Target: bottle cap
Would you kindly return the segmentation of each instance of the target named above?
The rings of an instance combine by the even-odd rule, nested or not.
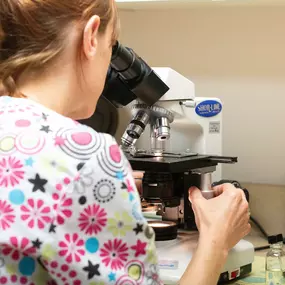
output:
[[[269,244],[273,244],[281,242],[283,242],[283,236],[282,234],[278,234],[278,235],[269,236],[268,238],[268,242]]]

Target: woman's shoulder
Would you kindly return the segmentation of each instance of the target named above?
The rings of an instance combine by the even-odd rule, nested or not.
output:
[[[66,164],[73,165],[77,165],[88,161],[99,156],[103,159],[108,158],[117,161],[118,157],[122,155],[114,138],[107,134],[99,133],[87,126],[81,124],[73,120],[60,115],[35,103],[28,100],[14,99],[4,97],[0,99],[0,156],[12,154],[19,157],[25,157],[29,156],[34,158],[41,159],[52,158],[57,161],[66,161]]]
[[[102,133],[98,133],[93,129],[74,120],[59,114],[37,103],[27,99],[17,98],[13,98],[6,96],[0,96],[0,126],[3,126],[3,122],[5,121],[5,125],[11,128],[21,128],[17,130],[25,131],[24,127],[27,129],[32,129],[35,131],[39,128],[39,130],[48,134],[53,135],[60,130],[65,129],[72,131],[81,131],[88,134],[95,136],[104,137],[108,140],[114,139],[107,134]]]

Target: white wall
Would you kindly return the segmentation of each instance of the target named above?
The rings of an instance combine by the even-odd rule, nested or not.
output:
[[[285,185],[285,133],[284,129],[285,117],[285,7],[230,7],[212,8],[198,7],[186,10],[142,11],[131,12],[127,11],[120,11],[122,28],[121,35],[121,41],[132,48],[153,66],[169,66],[193,80],[196,85],[197,96],[220,97],[224,103],[224,127],[223,150],[225,155],[239,156],[239,164],[224,167],[224,177],[236,179],[243,182],[269,184]]]

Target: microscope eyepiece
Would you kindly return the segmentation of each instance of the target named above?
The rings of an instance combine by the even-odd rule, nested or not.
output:
[[[133,55],[124,48],[118,41],[113,48],[112,53],[111,63],[111,67],[114,69],[118,72],[124,71],[129,68],[133,61]]]
[[[130,52],[118,42],[117,42],[115,46],[113,48],[111,62],[111,67],[118,72],[122,72],[126,70],[132,65],[133,61],[133,54]]]
[[[113,49],[111,64],[111,67],[118,72],[119,72],[123,79],[127,81],[130,86],[130,87],[135,86],[140,79],[140,77],[144,75],[144,68],[142,65],[142,60],[135,54],[133,50],[125,47],[118,42],[117,43]]]
[[[111,63],[108,71],[106,83],[102,96],[103,96],[117,107],[125,106],[137,99],[139,99],[150,107],[157,102],[169,89],[169,88],[144,60],[137,55],[133,50],[124,46],[117,42],[113,49]]]

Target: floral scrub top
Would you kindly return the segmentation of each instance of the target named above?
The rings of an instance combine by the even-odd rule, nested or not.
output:
[[[77,123],[29,100],[6,97],[0,97],[0,284],[55,285],[78,285],[82,284],[93,285],[113,284],[118,285],[134,285],[138,284],[159,285],[159,281],[153,231],[142,216],[139,197],[132,175],[131,167],[114,139],[110,135],[97,133],[92,129]]]

